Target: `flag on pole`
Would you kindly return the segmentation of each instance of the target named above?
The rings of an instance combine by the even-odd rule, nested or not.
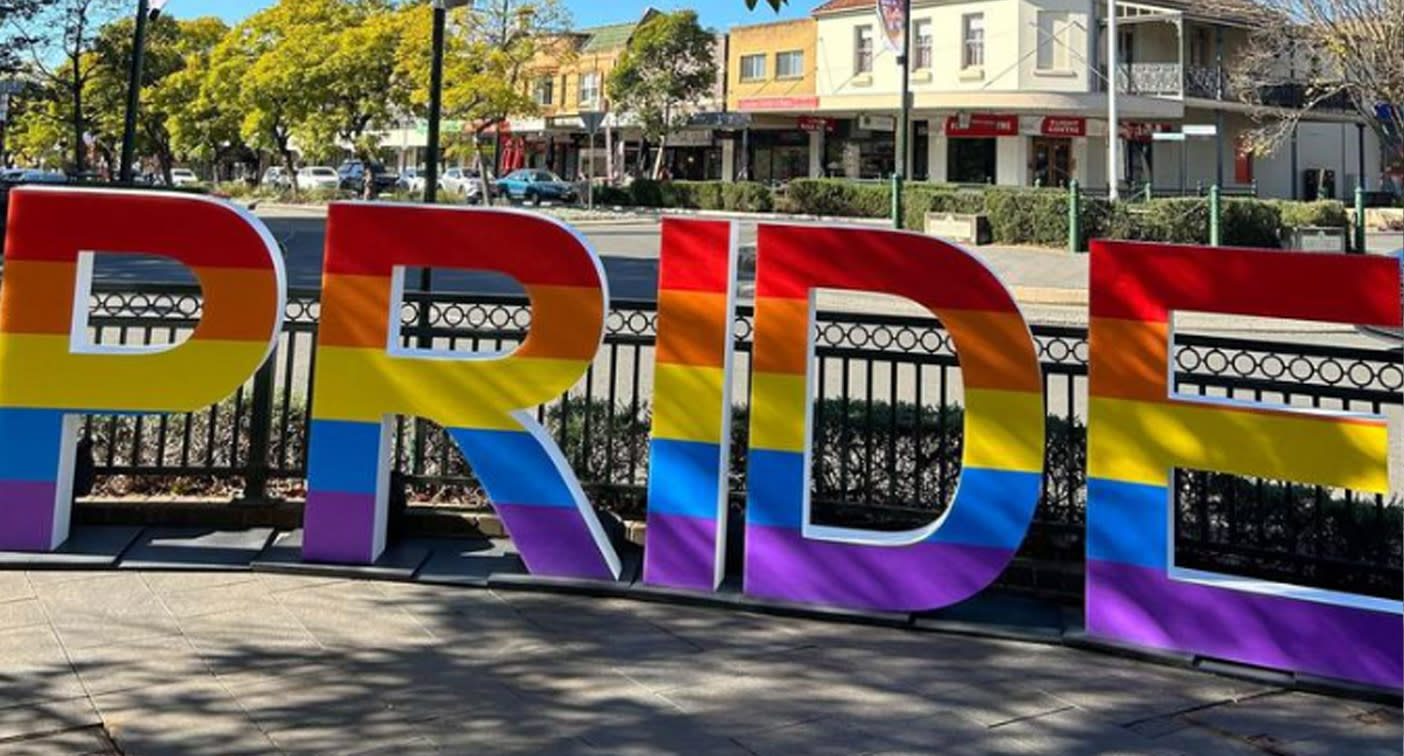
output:
[[[884,31],[884,36],[887,45],[894,53],[901,54],[903,50],[904,35],[906,27],[902,0],[876,0],[876,10],[881,25]]]

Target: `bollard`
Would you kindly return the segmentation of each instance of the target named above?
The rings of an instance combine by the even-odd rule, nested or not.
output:
[[[1070,253],[1077,253],[1081,251],[1080,204],[1080,194],[1077,179],[1072,179],[1068,184],[1068,248]]]
[[[1151,181],[1147,181],[1145,184],[1143,189],[1144,201],[1149,202],[1153,200],[1153,189]]]
[[[1221,204],[1220,189],[1218,185],[1212,185],[1209,190],[1209,223],[1210,245],[1216,247],[1221,246]]]
[[[1358,184],[1355,189],[1354,202],[1355,212],[1354,245],[1353,253],[1362,254],[1366,251],[1365,191],[1363,186]]]

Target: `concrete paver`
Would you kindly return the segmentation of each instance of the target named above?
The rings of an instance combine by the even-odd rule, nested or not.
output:
[[[1397,754],[1404,727],[1397,708],[1315,696],[1061,647],[764,616],[669,604],[414,585],[227,573],[168,575],[128,572],[76,574],[57,582],[44,573],[3,573],[10,601],[0,601],[0,618],[34,602],[45,610],[39,623],[0,631],[0,754],[111,754],[104,732],[126,756],[265,754],[476,754],[762,756],[769,754],[941,754],[1097,756]]]

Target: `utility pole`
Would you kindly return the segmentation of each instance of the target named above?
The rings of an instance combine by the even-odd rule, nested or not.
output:
[[[1116,0],[1107,0],[1107,43],[1108,101],[1108,161],[1107,166],[1108,186],[1108,198],[1114,202],[1119,200],[1119,135],[1118,104],[1119,72],[1116,9]]]
[[[904,183],[910,172],[909,160],[910,138],[910,117],[911,101],[909,91],[910,87],[911,19],[911,0],[903,0],[902,13],[902,34],[901,51],[897,59],[900,70],[900,99],[899,118],[896,128],[896,167],[893,186],[893,223],[895,228],[900,230],[904,224],[904,209],[903,195]]]
[[[133,172],[137,118],[142,78],[145,36],[147,22],[150,11],[149,0],[138,0],[138,6],[129,75],[126,110],[120,161],[119,180],[123,183],[131,183],[134,177]]]

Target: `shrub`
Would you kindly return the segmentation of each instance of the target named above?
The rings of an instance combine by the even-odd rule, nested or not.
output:
[[[628,190],[608,185],[597,185],[594,190],[595,205],[611,206],[628,206],[633,204],[631,194]]]
[[[753,182],[738,182],[726,184],[722,187],[722,197],[723,209],[730,211],[747,212],[770,212],[774,207],[772,191],[765,185]]]
[[[1278,248],[1281,242],[1280,228],[1281,224],[1280,210],[1277,206],[1253,199],[1231,199],[1224,202],[1222,210],[1222,221],[1223,243],[1227,246]]]
[[[1327,227],[1344,227],[1350,225],[1345,205],[1341,202],[1332,200],[1309,202],[1279,200],[1268,202],[1279,211],[1281,226],[1288,229],[1312,226]]]
[[[787,184],[786,209],[795,213],[821,216],[884,217],[891,213],[891,190],[888,184],[867,184],[841,179],[797,179]]]
[[[630,200],[629,204],[639,207],[661,207],[663,203],[663,191],[660,182],[649,179],[635,179],[628,188]]]

